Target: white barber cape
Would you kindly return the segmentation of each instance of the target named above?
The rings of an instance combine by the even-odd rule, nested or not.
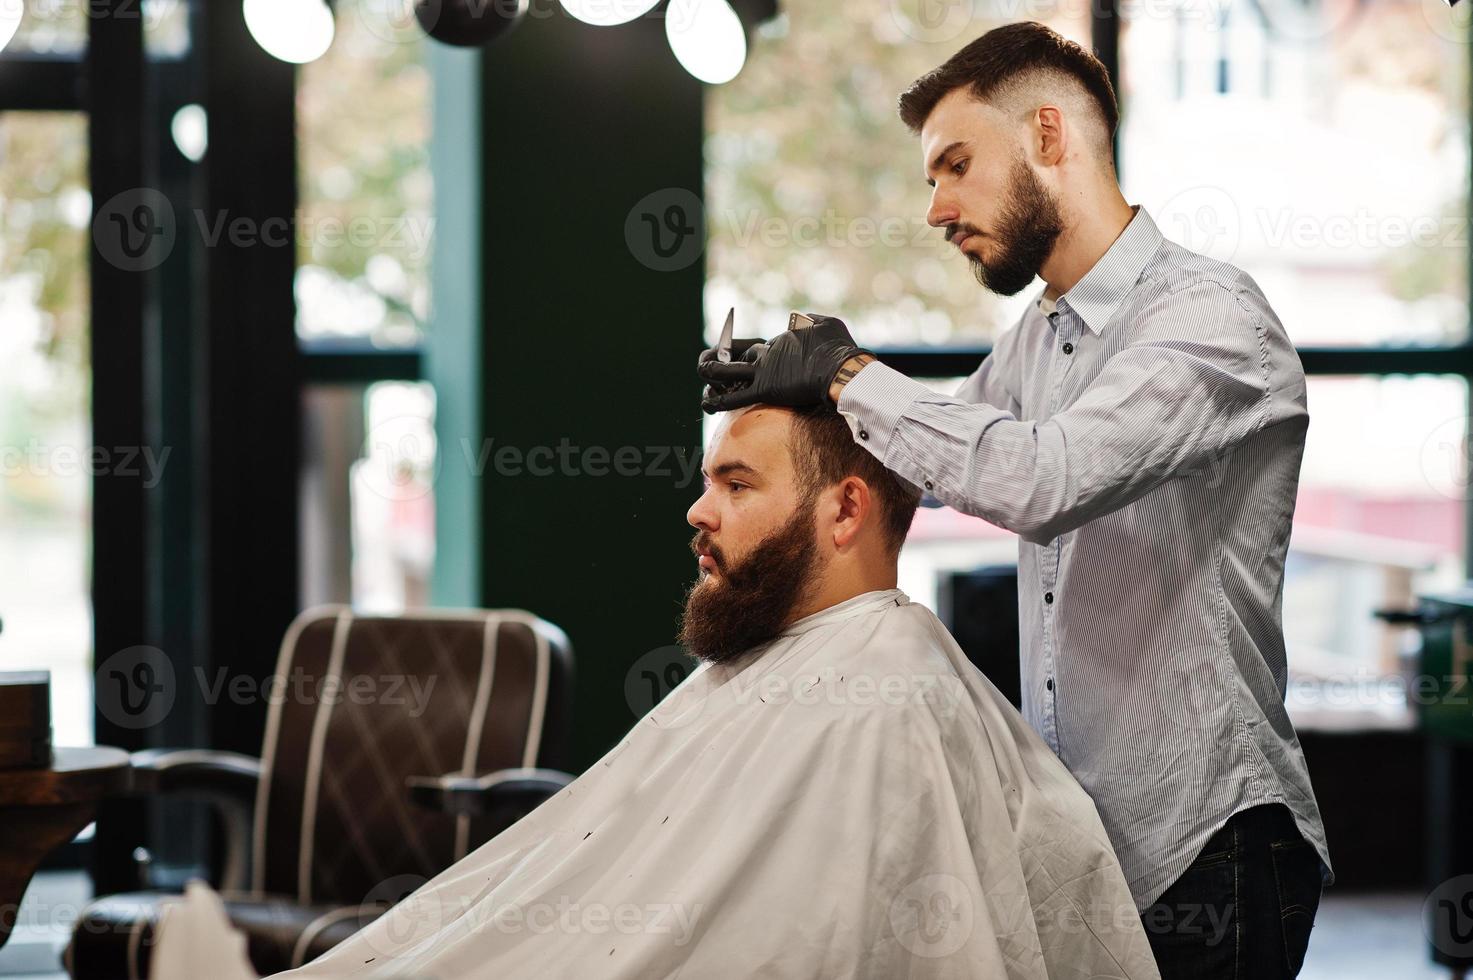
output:
[[[736,667],[702,663],[599,762],[540,808],[445,871],[347,941],[283,978],[467,980],[806,978],[1076,980],[1160,978],[1129,891],[1092,801],[1042,741],[965,656],[934,614],[894,589],[863,594],[801,620]],[[164,919],[156,961],[179,964],[172,948],[183,943]],[[154,980],[196,980],[220,968],[213,958],[177,975],[154,973]]]

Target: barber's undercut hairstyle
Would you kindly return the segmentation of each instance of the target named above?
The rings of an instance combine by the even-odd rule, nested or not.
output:
[[[898,554],[904,542],[921,499],[920,492],[895,476],[874,456],[856,443],[849,426],[832,405],[793,411],[790,447],[799,485],[805,503],[810,502],[823,489],[851,476],[857,476],[865,482],[877,503],[881,530],[886,544],[891,554]]]
[[[918,134],[936,105],[951,91],[966,85],[972,97],[1001,111],[1009,120],[1020,121],[1044,103],[1059,105],[1072,120],[1085,120],[1085,133],[1094,156],[1112,176],[1115,172],[1113,140],[1119,121],[1118,102],[1106,68],[1091,52],[1037,21],[1026,21],[995,28],[965,46],[945,63],[916,80],[899,98],[898,115],[913,134]]]

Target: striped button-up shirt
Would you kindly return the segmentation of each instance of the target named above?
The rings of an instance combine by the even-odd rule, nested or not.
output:
[[[1230,815],[1260,803],[1284,802],[1331,875],[1323,828],[1302,751],[1284,706],[1287,672],[1281,617],[1283,577],[1308,418],[1304,375],[1294,347],[1256,282],[1239,268],[1189,251],[1166,238],[1138,204],[1133,219],[1098,262],[1052,304],[1042,293],[953,397],[941,395],[878,362],[867,366],[843,388],[838,405],[858,441],[893,471],[948,505],[1018,533],[1022,712],[1094,799],[1141,911],[1177,879]]]

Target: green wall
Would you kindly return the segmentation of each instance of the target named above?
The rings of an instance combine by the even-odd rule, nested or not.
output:
[[[478,469],[477,456],[486,448],[480,491],[482,604],[525,607],[568,631],[577,657],[572,766],[580,771],[615,743],[638,717],[624,696],[628,669],[642,654],[673,643],[683,590],[694,576],[685,512],[700,491],[699,475],[686,484],[677,458],[699,452],[701,413],[693,366],[701,346],[704,229],[689,237],[695,254],[679,253],[667,264],[650,250],[647,223],[636,214],[633,250],[625,236],[636,203],[657,192],[655,218],[664,220],[668,201],[702,190],[703,89],[671,55],[658,18],[610,29],[589,27],[547,8],[486,49],[481,66],[484,233],[482,244],[481,425],[485,440],[441,446],[442,468]],[[619,475],[617,460],[640,475]]]

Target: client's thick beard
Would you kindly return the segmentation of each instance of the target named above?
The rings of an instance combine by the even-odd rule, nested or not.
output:
[[[790,615],[809,589],[817,557],[814,504],[805,501],[784,525],[765,537],[739,561],[729,563],[719,549],[710,545],[708,532],[697,533],[690,544],[694,552],[707,548],[721,576],[703,575],[687,592],[679,641],[692,656],[715,663],[726,663],[776,636],[788,623]]]

